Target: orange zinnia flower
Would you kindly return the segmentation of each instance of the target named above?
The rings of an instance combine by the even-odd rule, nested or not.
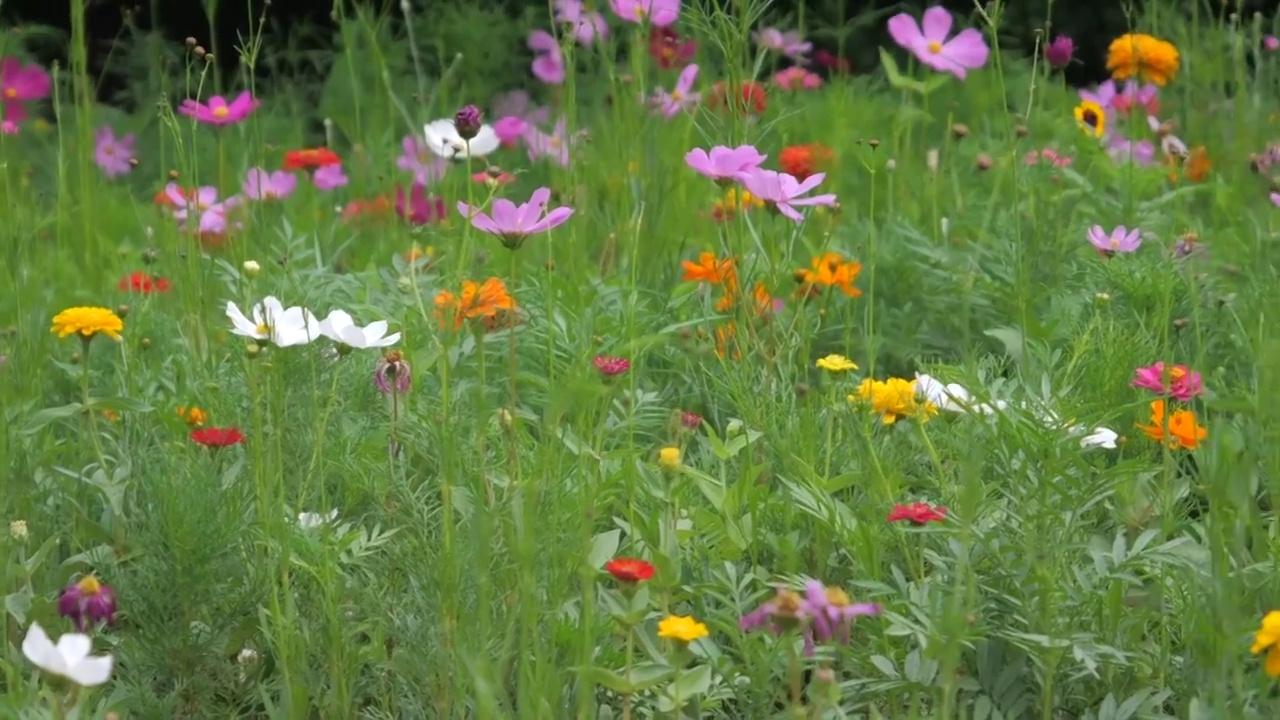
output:
[[[1199,446],[1200,441],[1208,437],[1207,429],[1197,423],[1194,411],[1183,409],[1177,410],[1166,417],[1166,407],[1164,399],[1151,401],[1151,420],[1149,425],[1138,425],[1138,427],[1154,440],[1167,444],[1170,449],[1181,449],[1194,450]]]
[[[362,220],[384,219],[392,212],[392,201],[386,196],[369,199],[355,199],[348,203],[343,210],[341,216],[343,220],[348,222]]]
[[[451,323],[455,329],[460,328],[467,319],[481,319],[490,328],[496,327],[499,321],[499,314],[514,310],[516,306],[513,298],[508,294],[505,284],[500,278],[492,277],[481,283],[464,279],[459,295],[447,290],[442,290],[434,299],[437,316],[440,317],[442,327]]]
[[[727,288],[736,288],[737,282],[735,260],[731,257],[720,260],[712,252],[702,252],[697,262],[689,261],[682,261],[685,272],[683,279],[686,282],[705,282],[711,285],[723,285]]]
[[[1178,182],[1180,178],[1194,182],[1203,182],[1207,177],[1212,167],[1206,148],[1202,145],[1190,150],[1185,158],[1180,158],[1176,156],[1169,156],[1169,162],[1174,168],[1169,176],[1170,182]]]
[[[834,154],[830,149],[820,143],[788,146],[779,155],[779,166],[785,172],[802,181],[814,174],[824,171],[834,159]]]
[[[313,148],[300,150],[286,151],[283,168],[287,170],[312,169],[341,163],[341,158],[334,152],[327,148]]]
[[[862,294],[853,284],[861,270],[861,264],[856,261],[846,259],[840,253],[830,252],[813,259],[811,269],[801,269],[796,271],[795,276],[796,280],[801,283],[800,294],[804,296],[810,296],[817,293],[820,287],[836,287],[848,297],[857,297]]]

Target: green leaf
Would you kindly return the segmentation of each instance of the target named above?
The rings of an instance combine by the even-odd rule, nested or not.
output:
[[[593,684],[602,686],[619,694],[629,694],[635,691],[630,682],[620,674],[600,667],[592,666],[580,669],[583,677]]]
[[[82,411],[84,407],[81,403],[72,403],[67,405],[41,410],[33,414],[26,425],[22,428],[22,433],[26,435],[32,435],[54,422],[72,417]]]
[[[705,665],[701,665],[683,673],[668,687],[667,692],[673,699],[677,699],[681,702],[706,693],[710,688],[712,677],[711,668]]]
[[[986,330],[984,334],[997,340],[1004,346],[1005,351],[1015,363],[1021,364],[1023,360],[1023,337],[1020,331],[1011,327],[1000,327]]]
[[[32,595],[29,588],[21,591],[9,594],[5,599],[5,608],[7,613],[15,620],[18,625],[25,625],[27,616],[32,604]]]
[[[106,398],[89,398],[87,407],[93,410],[108,410],[116,412],[145,413],[153,412],[154,408],[139,401],[123,397],[108,397]]]
[[[922,95],[927,94],[926,86],[921,82],[904,76],[900,71],[896,62],[886,49],[880,48],[879,53],[888,81],[892,87],[911,91]]]
[[[588,565],[597,570],[601,569],[607,561],[615,556],[620,543],[621,531],[616,528],[596,535],[592,540],[592,545],[588,555]]]
[[[634,691],[642,691],[664,682],[675,674],[677,668],[661,663],[639,663],[634,665],[627,676],[627,680]]]

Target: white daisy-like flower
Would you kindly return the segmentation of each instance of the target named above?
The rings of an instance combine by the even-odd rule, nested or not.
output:
[[[309,512],[302,512],[298,513],[297,518],[298,528],[305,530],[310,530],[332,522],[338,517],[338,509],[333,509],[328,513],[324,514]]]
[[[357,326],[351,316],[343,310],[335,309],[319,325],[320,334],[341,345],[356,349],[387,347],[396,344],[401,337],[400,333],[387,334],[388,325],[387,321],[376,321],[364,327]]]
[[[500,141],[494,129],[488,124],[482,124],[476,136],[467,141],[459,135],[452,119],[440,119],[424,124],[424,133],[426,144],[430,150],[440,157],[451,160],[464,160],[470,157],[483,157],[495,151],[500,145]]]
[[[233,301],[227,303],[226,314],[233,324],[232,333],[258,340],[267,340],[280,347],[285,347],[306,344],[320,335],[319,323],[310,310],[300,307],[284,308],[280,300],[269,295],[251,308],[252,319],[246,316]]]
[[[39,624],[33,622],[22,643],[22,651],[26,658],[46,673],[67,679],[81,687],[92,687],[104,684],[111,678],[113,661],[112,655],[90,656],[91,640],[87,635],[76,633],[65,633],[55,644]]]

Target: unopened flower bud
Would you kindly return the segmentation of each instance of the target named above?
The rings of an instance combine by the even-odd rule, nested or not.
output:
[[[258,262],[251,260],[246,260],[242,266],[242,272],[246,277],[253,278],[257,276],[261,271],[261,267]]]
[[[454,123],[455,129],[459,136],[465,140],[469,140],[477,136],[483,124],[483,117],[480,110],[475,105],[466,105],[455,113]]]
[[[968,136],[970,132],[969,128],[965,125],[961,123],[957,123],[952,126],[952,135],[957,139],[962,139]]]
[[[12,539],[20,543],[25,542],[29,536],[29,532],[27,524],[25,520],[13,520],[9,526],[9,534]]]
[[[985,154],[979,154],[975,160],[975,164],[978,170],[983,171],[989,170],[994,165],[992,158]]]

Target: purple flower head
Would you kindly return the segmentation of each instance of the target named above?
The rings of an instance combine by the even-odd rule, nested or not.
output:
[[[0,133],[8,135],[14,135],[20,133],[20,128],[17,123],[10,119],[6,118],[0,124]]]
[[[737,179],[744,189],[780,213],[796,222],[803,222],[803,217],[794,206],[811,206],[815,205],[834,206],[836,202],[836,194],[825,194],[813,197],[803,197],[804,194],[817,187],[825,178],[825,173],[815,173],[801,182],[790,174],[758,169],[739,173]]]
[[[1280,207],[1280,193],[1272,192],[1268,195],[1270,200],[1274,206]]]
[[[578,43],[584,46],[592,45],[596,40],[606,40],[608,33],[607,25],[601,13],[587,10],[581,0],[555,0],[555,21],[569,25]]]
[[[1144,139],[1136,142],[1130,140],[1116,133],[1111,139],[1107,151],[1114,162],[1132,162],[1141,166],[1148,166],[1154,163],[1155,153],[1155,146],[1149,141]]]
[[[414,184],[431,185],[443,178],[450,165],[448,161],[430,152],[425,142],[416,135],[407,135],[402,140],[402,155],[396,159],[397,168],[414,173]]]
[[[963,81],[968,70],[980,68],[987,62],[990,52],[980,31],[971,28],[965,29],[948,41],[947,37],[952,29],[952,16],[944,7],[936,6],[924,11],[922,27],[910,14],[901,13],[889,19],[888,24],[889,33],[897,44],[915,55],[920,62],[936,70],[951,73]]]
[[[1058,35],[1051,43],[1046,46],[1044,51],[1046,60],[1053,68],[1063,68],[1070,64],[1073,58],[1075,46],[1072,38],[1065,35]]]
[[[1122,225],[1115,227],[1109,235],[1101,226],[1095,225],[1088,230],[1088,241],[1097,249],[1108,257],[1118,253],[1133,253],[1141,246],[1142,242],[1139,228],[1135,228],[1131,230]]]
[[[1186,365],[1178,364],[1166,369],[1166,364],[1161,360],[1148,367],[1135,368],[1135,376],[1131,383],[1133,387],[1149,390],[1160,395],[1166,395],[1182,402],[1188,402],[1203,392],[1202,373],[1191,371]]]
[[[779,586],[774,597],[740,619],[740,627],[744,632],[766,627],[775,634],[799,627],[806,621],[807,617],[804,613],[803,600],[796,592]],[[697,418],[694,428],[701,426],[701,418]]]
[[[777,52],[794,60],[801,60],[812,50],[812,43],[804,41],[803,36],[799,31],[783,31],[770,27],[754,32],[753,39],[758,45],[773,52]]]
[[[833,640],[846,646],[850,640],[852,622],[858,617],[879,615],[882,607],[873,603],[852,603],[846,592],[842,589],[824,586],[820,581],[810,580],[805,585],[805,595],[802,605],[803,611],[811,620],[810,629],[814,641],[822,643]]]
[[[532,124],[544,124],[550,119],[550,110],[546,107],[533,107],[527,92],[516,90],[497,95],[493,99],[491,105],[491,115],[497,117],[516,116]]]
[[[1275,36],[1266,36],[1263,40],[1263,48],[1269,52],[1275,52],[1280,49],[1280,39]]]
[[[335,164],[326,165],[316,169],[313,174],[312,178],[314,186],[323,191],[327,191],[342,187],[349,183],[349,178],[346,176],[340,163]]]
[[[531,162],[535,161],[542,157],[548,157],[561,166],[568,166],[570,161],[570,140],[567,136],[565,121],[562,117],[557,122],[550,134],[545,133],[533,126],[527,127],[523,137],[526,147],[528,156]]]
[[[458,212],[468,219],[475,228],[499,238],[505,246],[512,250],[518,249],[529,236],[548,231],[563,224],[574,212],[573,208],[563,207],[547,210],[551,192],[549,188],[543,187],[533,192],[528,202],[518,206],[504,198],[495,199],[489,215],[460,201],[457,205]]]
[[[713,180],[722,186],[727,186],[735,182],[740,174],[757,170],[768,157],[749,144],[734,148],[723,146],[713,146],[709,152],[698,147],[685,154],[686,164],[700,174]]]
[[[39,100],[49,96],[51,83],[49,75],[39,66],[34,64],[23,66],[18,58],[8,57],[0,61],[0,98],[7,104]]]
[[[95,132],[95,144],[94,161],[108,178],[113,178],[130,172],[133,167],[132,161],[136,138],[132,133],[117,139],[112,128],[104,125]]]
[[[252,200],[259,200],[266,201],[283,199],[293,193],[296,188],[298,181],[297,176],[290,172],[282,170],[272,172],[256,167],[249,170],[242,187],[245,196]]]
[[[513,147],[519,144],[525,135],[533,126],[523,118],[513,115],[502,117],[493,123],[493,128],[501,143],[507,147]]]
[[[457,111],[454,120],[454,125],[459,136],[466,140],[475,138],[483,125],[483,116],[480,110],[474,105],[466,105]]]
[[[665,118],[669,120],[682,111],[691,110],[697,103],[700,97],[699,93],[691,92],[693,85],[696,81],[699,69],[696,64],[690,64],[683,69],[678,78],[674,87],[669,93],[664,89],[658,87],[650,102]]]
[[[179,113],[192,118],[198,122],[216,125],[224,125],[238,123],[247,118],[260,103],[249,91],[244,91],[229,103],[221,96],[212,96],[207,105],[191,99],[184,99],[178,109]]]
[[[376,388],[385,395],[404,395],[410,390],[412,381],[411,366],[400,351],[393,350],[380,357],[375,366],[374,381]]]
[[[557,41],[550,33],[539,29],[531,32],[527,42],[529,48],[535,52],[535,58],[532,63],[531,68],[534,75],[541,81],[548,84],[558,85],[564,82],[566,75],[566,70],[561,49]]]
[[[1148,115],[1155,115],[1159,109],[1157,98],[1159,87],[1153,84],[1142,85],[1133,81],[1126,81],[1122,89],[1112,80],[1106,80],[1093,91],[1082,89],[1077,92],[1081,99],[1095,102],[1105,110],[1127,115],[1131,113],[1134,107],[1141,107]]]
[[[58,611],[61,616],[71,619],[80,633],[87,629],[101,623],[114,625],[116,609],[116,592],[109,586],[102,583],[94,576],[89,575],[69,585],[63,590],[58,602]]]
[[[394,208],[398,216],[415,226],[419,226],[442,221],[445,217],[445,207],[443,199],[439,196],[431,197],[427,195],[425,185],[420,183],[413,183],[407,196],[402,188],[397,188]]]
[[[681,0],[610,0],[611,8],[620,19],[632,23],[643,23],[647,20],[653,27],[664,27],[674,24],[678,19],[681,8]]]

